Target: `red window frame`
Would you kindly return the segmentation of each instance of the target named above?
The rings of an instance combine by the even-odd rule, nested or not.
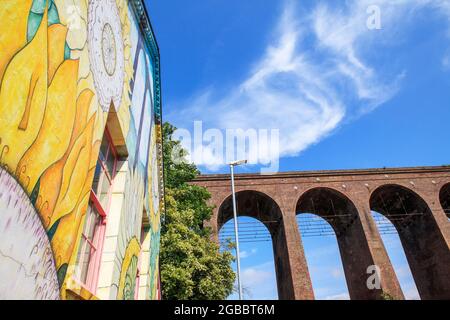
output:
[[[88,210],[92,210],[100,216],[100,223],[95,226],[95,228],[92,241],[88,236],[85,235],[85,230],[83,227],[82,236],[84,240],[81,244],[80,250],[88,244],[90,248],[89,253],[89,260],[87,270],[86,280],[77,279],[80,284],[94,294],[96,294],[99,275],[100,267],[106,228],[106,222],[111,203],[112,193],[115,177],[117,172],[118,154],[107,126],[105,129],[102,145],[105,139],[107,140],[107,145],[106,154],[103,154],[100,149],[97,165],[100,165],[100,178],[97,185],[97,191],[91,188],[89,204]],[[103,179],[107,179],[109,186],[106,195],[107,200],[106,205],[101,203],[96,193],[103,184]],[[112,153],[113,165],[112,173],[107,165],[107,161]],[[90,222],[91,215],[86,217],[85,225]]]

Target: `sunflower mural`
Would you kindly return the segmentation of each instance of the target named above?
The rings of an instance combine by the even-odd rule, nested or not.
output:
[[[134,295],[136,277],[129,277],[129,273],[136,274],[138,264],[131,261],[138,261],[141,249],[136,240],[141,236],[141,223],[145,215],[150,224],[151,239],[150,244],[150,261],[146,261],[150,268],[148,287],[148,298],[152,299],[156,298],[156,293],[158,273],[158,264],[159,241],[161,189],[162,170],[160,160],[161,131],[159,110],[155,105],[159,99],[155,94],[157,87],[155,80],[155,63],[151,53],[142,36],[138,31],[137,27],[138,23],[130,13],[128,19],[132,22],[130,30],[130,50],[134,58],[133,69],[133,75],[130,87],[130,116],[129,128],[126,138],[130,153],[128,160],[129,167],[126,178],[126,192],[122,210],[118,244],[119,250],[114,263],[122,266],[114,275],[113,281],[118,289],[116,298],[123,299]]]
[[[117,267],[111,276],[111,285],[118,289],[115,298],[126,299],[134,297],[134,286],[141,248],[139,239],[143,213],[150,215],[153,233],[151,270],[156,274],[159,239],[159,211],[161,195],[161,158],[158,145],[160,113],[156,107],[160,102],[154,92],[156,87],[154,65],[158,56],[149,49],[148,39],[143,35],[136,18],[140,0],[17,0],[0,2],[0,294],[0,298],[47,299],[66,298],[66,287],[76,270],[76,259],[101,143],[109,111],[117,113],[122,131],[125,135],[129,152],[129,165],[116,255]]]

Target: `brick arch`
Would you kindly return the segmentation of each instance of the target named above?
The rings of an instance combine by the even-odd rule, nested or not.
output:
[[[370,206],[371,210],[376,211],[383,215],[390,220],[397,230],[402,244],[418,290],[422,299],[448,298],[450,295],[450,275],[449,271],[450,261],[450,253],[448,245],[428,204],[419,194],[409,188],[399,184],[386,184],[379,187],[373,191],[370,197]]]
[[[394,224],[394,226],[398,225],[400,220],[396,218],[403,219],[409,215],[427,214],[427,215],[432,216],[430,207],[421,195],[410,188],[400,184],[384,184],[379,186],[370,193],[370,205],[372,210],[376,211],[385,216]]]
[[[366,235],[359,217],[358,209],[351,199],[341,192],[328,186],[312,188],[304,192],[299,198],[296,205],[296,214],[311,213],[319,216],[329,223],[334,229],[341,257],[350,298],[358,300],[363,299],[377,299],[381,298],[382,288],[373,290],[369,289],[366,284],[368,276],[367,269],[371,266],[376,264],[374,261],[373,256],[366,240]]]
[[[265,225],[273,237],[282,219],[282,213],[280,207],[274,199],[268,195],[262,192],[254,190],[245,190],[236,192],[236,196],[237,216],[245,216],[253,218],[259,221]],[[217,229],[219,232],[224,224],[233,218],[232,196],[228,195],[221,204],[218,211],[217,222]]]
[[[327,187],[318,187],[307,190],[300,196],[296,204],[296,214],[311,213],[316,215],[322,218],[329,223],[337,235],[344,232],[346,228],[352,224],[358,217],[358,211],[352,200],[342,193],[333,188]]]
[[[342,229],[341,222],[348,219],[351,215],[354,219],[357,215],[357,211],[355,206],[350,199],[348,199],[345,195],[333,188],[327,187],[317,187],[315,188],[311,188],[300,195],[296,203],[296,207],[295,211],[296,215],[311,214],[324,220],[334,231],[336,242],[337,240],[337,235]],[[341,264],[345,271],[345,269],[341,255]],[[299,229],[301,235],[303,230]],[[350,211],[350,216],[347,215]],[[309,264],[308,258],[307,263]]]
[[[288,247],[288,239],[283,221],[283,214],[277,202],[267,194],[260,191],[252,190],[241,190],[236,193],[237,216],[247,216],[256,219],[265,225],[271,234],[277,283],[277,289],[279,298],[283,300],[295,298],[295,294],[296,286],[293,273]],[[232,197],[230,194],[223,200],[218,209],[216,220],[216,230],[220,230],[225,223],[233,218]]]
[[[439,200],[442,207],[445,213],[450,220],[450,183],[446,183],[440,190],[439,195]]]

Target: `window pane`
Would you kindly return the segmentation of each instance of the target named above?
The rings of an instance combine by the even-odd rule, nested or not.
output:
[[[93,206],[89,205],[83,231],[83,235],[81,238],[80,247],[77,258],[77,277],[82,283],[86,284],[87,277],[92,257],[95,253],[96,248],[92,245],[95,244],[94,239],[96,231],[101,222],[101,217]]]
[[[106,158],[108,153],[109,146],[109,142],[107,133],[105,132],[103,137],[100,149],[100,159],[104,161],[105,161]]]
[[[114,154],[112,150],[111,149],[106,160],[106,164],[109,174],[111,178],[114,178],[115,173],[114,171],[114,167],[116,159]]]
[[[86,218],[86,223],[84,227],[83,233],[85,237],[93,243],[94,243],[94,238],[95,232],[101,221],[100,216],[97,212],[97,210],[91,205],[90,204],[88,211],[88,215]]]
[[[110,182],[106,176],[106,174],[104,170],[102,170],[102,178],[97,192],[96,195],[104,211],[108,210],[109,198],[109,192],[111,187],[111,183]]]
[[[92,188],[92,189],[96,195],[98,194],[99,190],[98,190],[101,177],[102,171],[102,167],[99,161],[98,161],[96,166],[93,183]]]
[[[80,248],[77,259],[77,276],[78,280],[84,284],[86,284],[86,282],[89,266],[91,254],[91,248],[89,244],[85,239],[83,236],[81,239]]]
[[[111,183],[100,161],[97,164],[94,181],[92,189],[94,192],[102,207],[105,212],[108,208],[109,196],[109,192],[111,187]]]

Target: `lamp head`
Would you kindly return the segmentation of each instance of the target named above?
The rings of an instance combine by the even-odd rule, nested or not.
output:
[[[238,160],[240,161],[235,161],[230,163],[229,165],[232,166],[238,166],[244,164],[245,164],[249,161],[245,160]]]

